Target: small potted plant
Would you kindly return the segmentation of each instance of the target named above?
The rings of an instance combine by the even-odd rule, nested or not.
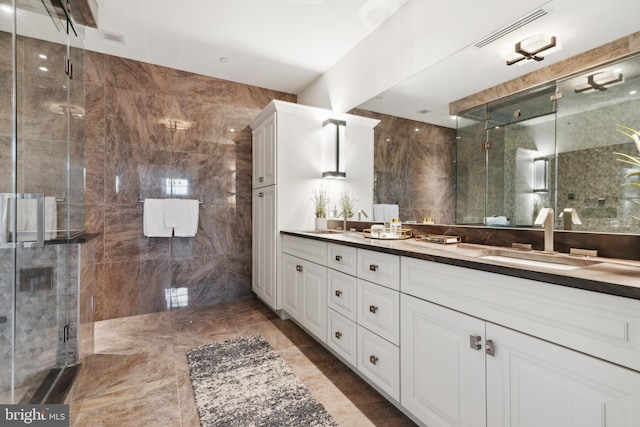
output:
[[[355,205],[356,200],[350,196],[349,191],[345,191],[341,193],[340,202],[341,212],[341,216],[346,219],[347,218],[351,218],[354,214],[353,210]]]
[[[327,209],[329,202],[329,198],[325,189],[321,186],[313,192],[312,201],[314,202],[315,210],[315,230],[327,230]]]

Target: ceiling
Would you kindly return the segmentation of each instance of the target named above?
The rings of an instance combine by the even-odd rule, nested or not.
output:
[[[366,81],[370,74],[377,74],[378,83],[346,107],[355,107],[453,128],[456,122],[448,115],[448,104],[453,101],[604,44],[639,30],[640,0],[521,0],[517,2],[460,0],[454,3],[429,0],[173,0],[87,0],[92,7],[99,28],[84,28],[86,49],[299,95],[324,76],[341,71],[337,65],[350,57],[368,59],[352,61],[348,75]],[[507,66],[500,55],[511,50],[517,41],[542,32],[556,36],[563,49],[540,62],[530,61],[524,65]],[[543,9],[544,15],[480,48],[473,46],[476,42],[501,30],[530,13]],[[368,40],[385,40],[361,53]],[[426,13],[409,15],[417,5]],[[379,69],[371,70],[371,64],[385,65]],[[412,36],[420,42],[412,45]],[[377,62],[367,61],[371,57],[376,57]],[[343,90],[344,82],[335,91]]]

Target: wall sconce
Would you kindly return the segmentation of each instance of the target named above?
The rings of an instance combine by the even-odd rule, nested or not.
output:
[[[328,153],[326,157],[332,161],[327,163],[332,169],[322,172],[322,178],[346,178],[346,173],[344,170],[343,160],[341,154],[341,139],[343,139],[346,125],[346,121],[334,119],[328,119],[323,122],[325,152]]]
[[[547,158],[537,158],[533,160],[533,192],[549,192],[548,185],[549,178],[548,162],[549,162]]]
[[[608,87],[610,87],[624,82],[624,78],[622,73],[613,71],[603,71],[594,73],[587,76],[587,82],[578,85],[574,87],[575,93],[583,93],[597,91],[606,91]]]
[[[549,37],[543,34],[539,34],[515,43],[515,52],[511,52],[503,56],[508,66],[516,64],[523,65],[529,62],[529,60],[542,61],[545,57],[538,54],[545,52],[546,56],[561,49],[559,44],[558,44],[555,36]]]

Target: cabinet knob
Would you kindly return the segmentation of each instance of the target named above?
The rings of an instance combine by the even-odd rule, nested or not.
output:
[[[335,336],[337,339],[341,339],[342,335],[342,333],[338,331],[335,332]]]
[[[374,271],[374,272],[378,270],[378,266],[376,265],[370,264],[369,269],[370,271]]]
[[[379,358],[374,355],[371,355],[369,358],[370,363],[373,363],[371,364],[376,365],[379,360]]]
[[[264,198],[264,193],[262,192],[261,192],[257,195],[262,198],[263,196]]]
[[[259,182],[263,182],[264,181],[264,177],[259,177],[258,180]]]
[[[373,305],[370,305],[369,307],[369,311],[372,313],[376,313],[378,311],[378,307]]]
[[[341,290],[337,290],[336,289],[335,294],[337,297],[341,297],[342,293],[342,291]]]
[[[469,342],[470,348],[474,349],[475,350],[480,350],[481,348],[481,336],[471,335],[469,337]]]
[[[340,255],[336,255],[335,257],[335,261],[339,261],[338,262],[342,260],[342,256]]]
[[[495,357],[495,353],[496,349],[495,350],[495,345],[492,340],[486,340],[485,343],[485,350],[486,354],[490,356]]]
[[[302,265],[296,265],[296,271],[298,272],[302,272],[303,270],[303,269]]]

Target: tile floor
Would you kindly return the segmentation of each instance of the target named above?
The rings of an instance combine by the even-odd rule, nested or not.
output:
[[[191,387],[185,352],[191,347],[248,334],[261,334],[291,367],[296,374],[341,426],[409,426],[416,425],[323,347],[290,321],[283,321],[259,301],[254,299],[204,307],[183,309],[96,322],[95,328],[95,354],[87,359],[74,386],[70,400],[71,426],[90,426],[198,426],[199,422]]]

